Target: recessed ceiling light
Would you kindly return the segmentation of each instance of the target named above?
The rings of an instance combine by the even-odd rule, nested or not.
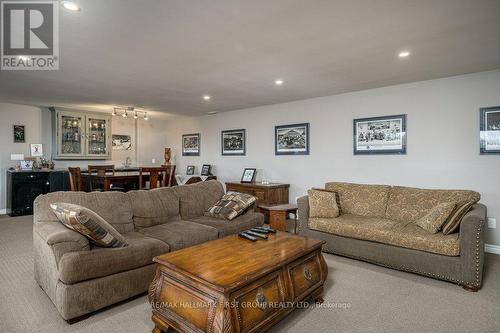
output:
[[[211,96],[209,95],[205,95],[204,94],[203,99],[207,101],[211,99]]]
[[[206,113],[209,115],[214,115],[218,112],[214,111],[210,111]]]
[[[397,55],[401,58],[405,58],[409,56],[410,54],[410,52],[408,51],[403,51],[401,52]]]
[[[80,11],[80,7],[75,3],[71,1],[63,1],[62,4],[65,9],[72,11]]]
[[[275,80],[275,85],[279,85],[277,86],[283,85],[284,81],[282,79],[279,79]]]

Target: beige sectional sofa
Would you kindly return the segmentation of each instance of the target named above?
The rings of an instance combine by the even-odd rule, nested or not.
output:
[[[223,220],[204,216],[204,212],[221,198],[224,193],[223,185],[215,180],[190,185],[158,189],[147,191],[86,193],[82,192],[57,192],[39,196],[34,202],[34,230],[33,234],[34,248],[35,279],[53,302],[63,318],[69,321],[128,298],[146,292],[153,278],[154,272],[153,257],[200,243],[215,239],[257,226],[263,225],[263,215],[250,209],[244,214],[231,221]],[[57,202],[72,203],[88,207],[105,219],[126,238],[129,246],[121,248],[100,248],[92,246],[86,237],[63,226],[57,219],[49,205]]]
[[[323,239],[327,242],[322,250],[332,253],[363,260],[388,267],[420,274],[460,284],[470,290],[476,290],[481,288],[484,256],[484,225],[486,217],[486,206],[477,203],[469,207],[463,203],[476,203],[480,197],[477,192],[460,190],[435,190],[383,185],[369,185],[333,182],[325,184],[325,189],[337,193],[337,202],[341,214],[335,218],[309,218],[309,201],[307,196],[299,198],[299,234]],[[431,233],[419,227],[415,222],[439,203],[455,202],[457,207],[464,206],[463,213],[457,212],[451,214],[460,214],[461,222],[458,230],[454,231],[450,228],[445,228],[444,232]]]

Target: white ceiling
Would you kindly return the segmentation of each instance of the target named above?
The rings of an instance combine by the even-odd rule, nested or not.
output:
[[[225,111],[422,80],[500,68],[500,0],[282,0],[147,0],[79,0],[82,11],[74,13],[60,8],[60,71],[0,71],[0,101],[36,105],[110,109],[114,105],[131,105],[147,109],[179,114],[199,115],[211,111]],[[398,59],[397,52],[404,49],[411,50],[412,54],[408,59]],[[279,88],[273,84],[276,78],[284,78],[285,84]],[[201,97],[209,93],[213,99],[206,103]]]

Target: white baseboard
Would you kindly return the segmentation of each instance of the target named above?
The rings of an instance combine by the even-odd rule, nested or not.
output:
[[[6,215],[7,214],[7,210],[5,209],[0,209],[0,215]]]
[[[489,244],[485,244],[485,252],[496,254],[500,255],[500,246],[496,245]]]

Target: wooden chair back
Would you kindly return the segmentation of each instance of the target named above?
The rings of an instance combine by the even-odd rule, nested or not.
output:
[[[98,176],[105,176],[109,173],[110,173],[115,176],[115,166],[113,165],[88,165],[88,173],[89,177],[90,191],[93,191],[93,176],[97,175]]]
[[[83,186],[83,179],[81,173],[81,169],[78,167],[68,167],[69,174],[70,178],[70,190],[73,191],[84,191]]]
[[[145,184],[145,179],[144,175],[149,173],[149,189],[154,189],[160,187],[168,187],[172,186],[172,180],[175,173],[175,165],[169,165],[171,166],[153,167],[141,167],[139,171],[139,183],[142,189]]]

